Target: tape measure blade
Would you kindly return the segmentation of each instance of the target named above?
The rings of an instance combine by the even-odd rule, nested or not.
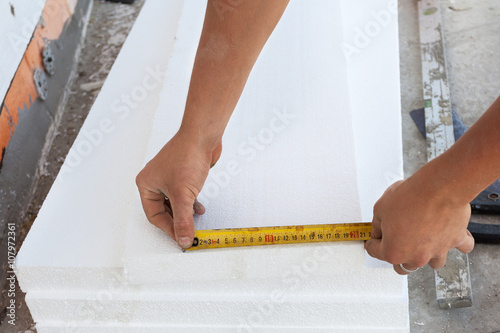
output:
[[[199,230],[195,232],[195,239],[192,247],[186,250],[190,251],[206,249],[250,246],[273,245],[340,241],[367,240],[371,238],[371,223],[345,223],[343,224],[328,224],[285,226],[250,228],[219,229],[209,230]]]

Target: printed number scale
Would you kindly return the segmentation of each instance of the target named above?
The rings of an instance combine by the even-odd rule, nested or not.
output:
[[[188,251],[217,248],[268,245],[320,242],[366,240],[371,239],[372,223],[346,223],[344,224],[327,224],[311,225],[289,226],[265,227],[200,230],[195,231],[195,236],[192,247],[185,249]]]

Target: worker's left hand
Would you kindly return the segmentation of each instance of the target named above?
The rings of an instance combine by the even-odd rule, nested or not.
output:
[[[467,228],[471,212],[469,202],[454,201],[455,195],[450,195],[435,188],[433,179],[420,179],[422,175],[417,174],[404,181],[400,181],[390,186],[374,206],[372,239],[365,242],[365,248],[372,257],[391,263],[398,274],[404,275],[409,273],[400,268],[400,264],[410,271],[429,264],[432,268],[437,269],[445,265],[447,254],[450,249],[455,248],[465,253],[472,251],[474,244],[474,240]]]
[[[188,248],[193,244],[194,233],[193,214],[204,214],[205,208],[196,199],[201,190],[209,172],[210,167],[216,163],[221,154],[222,146],[220,141],[199,140],[193,135],[185,131],[180,130],[143,169],[136,177],[136,182],[146,216],[151,223],[162,230],[177,242],[183,248]]]

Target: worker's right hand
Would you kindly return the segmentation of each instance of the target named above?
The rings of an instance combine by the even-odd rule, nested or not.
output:
[[[210,167],[216,163],[220,156],[222,149],[222,145],[220,141],[214,144],[205,144],[180,131],[179,131],[141,171],[136,178],[136,182],[140,194],[142,205],[148,220],[154,225],[162,230],[176,241],[183,248],[187,248],[192,245],[194,237],[193,213],[203,214],[206,210],[196,199],[201,190],[208,175]]]
[[[390,186],[374,206],[372,239],[365,242],[365,248],[372,257],[389,262],[394,265],[394,269],[398,274],[405,275],[409,273],[401,268],[400,263],[408,270],[414,270],[428,264],[435,269],[444,267],[449,249],[456,248],[465,254],[473,250],[474,240],[467,227],[471,214],[471,209],[467,200],[462,201],[454,199],[460,194],[442,196],[435,186],[435,179],[425,173],[418,172],[407,180],[397,182]]]

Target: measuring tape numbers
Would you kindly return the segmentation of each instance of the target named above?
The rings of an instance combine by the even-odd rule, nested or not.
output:
[[[270,245],[321,242],[366,240],[371,239],[372,223],[344,223],[342,224],[327,224],[311,225],[289,226],[242,228],[203,230],[199,230],[195,231],[195,236],[192,247],[185,250],[190,251],[205,249],[250,246]]]

